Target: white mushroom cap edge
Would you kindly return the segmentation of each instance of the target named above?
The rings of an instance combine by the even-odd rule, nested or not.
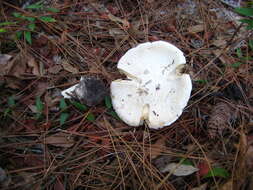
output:
[[[119,79],[112,82],[110,88],[113,107],[120,118],[126,123],[131,126],[137,126],[142,125],[144,121],[150,128],[157,129],[170,125],[177,120],[182,113],[190,97],[192,86],[191,80],[189,75],[184,73],[183,74],[179,71],[186,62],[183,52],[173,45],[164,41],[157,41],[155,42],[148,42],[138,45],[138,46],[127,51],[123,57],[119,61],[117,67],[119,71],[126,75],[126,79]]]

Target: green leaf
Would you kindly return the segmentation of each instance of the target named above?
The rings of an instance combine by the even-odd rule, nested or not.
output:
[[[29,31],[24,31],[24,37],[26,41],[30,44],[32,44],[31,32]]]
[[[69,114],[64,112],[60,114],[60,125],[63,125],[66,121],[69,116]]]
[[[253,20],[249,19],[240,19],[239,21],[243,23],[249,24],[252,25],[253,24]]]
[[[23,32],[21,31],[17,31],[16,34],[17,39],[21,39]]]
[[[0,28],[0,33],[8,32],[7,31],[7,30],[3,28]]]
[[[199,79],[201,80],[195,80],[195,82],[202,84],[207,84],[208,82],[208,81],[204,79]]]
[[[7,102],[9,107],[14,107],[15,105],[15,100],[13,96],[11,96],[9,97]]]
[[[230,176],[227,170],[226,170],[222,168],[214,168],[208,172],[204,177],[205,178],[215,177],[219,177],[228,178]]]
[[[42,9],[43,8],[42,1],[39,1],[39,2],[26,6],[25,9]]]
[[[38,95],[36,98],[35,104],[37,112],[36,115],[36,119],[39,119],[42,115],[42,114],[44,107],[43,103]]]
[[[4,114],[3,114],[5,118],[12,110],[10,108],[6,108],[8,109],[5,109]]]
[[[60,10],[55,8],[48,8],[45,10],[48,10],[50,12],[56,13],[60,12]]]
[[[43,7],[43,5],[37,5],[33,4],[35,5],[30,5],[24,8],[27,9],[42,9]]]
[[[245,28],[249,30],[253,28],[253,20],[251,19],[241,19],[240,22],[248,24],[249,25]]]
[[[86,111],[87,109],[88,108],[84,105],[80,103],[75,101],[71,101],[71,104],[75,106],[78,110],[82,111]]]
[[[17,18],[22,18],[23,15],[21,13],[15,12],[14,11],[13,16]]]
[[[56,20],[54,18],[46,16],[42,16],[41,18],[40,16],[40,20],[44,22],[56,22]]]
[[[29,23],[27,27],[32,31],[34,31],[36,26],[34,23],[31,23],[30,25]]]
[[[36,98],[36,109],[38,113],[41,113],[43,111],[44,107],[43,103],[38,95]]]
[[[253,40],[249,40],[249,43],[248,43],[251,50],[253,51]]]
[[[17,23],[13,22],[2,22],[1,24],[0,22],[0,26],[7,26],[12,25]]]
[[[245,56],[241,57],[241,60],[248,61],[252,61],[253,59],[252,57],[248,56]]]
[[[249,24],[246,28],[248,30],[249,30],[253,29],[253,24]]]
[[[4,117],[6,117],[12,110],[12,109],[15,105],[15,101],[14,96],[10,96],[7,101],[7,103],[9,107],[6,109],[5,109],[4,113]]]
[[[38,120],[41,118],[42,114],[43,113],[36,113],[35,119],[36,118]]]
[[[240,58],[242,57],[242,52],[241,48],[237,48],[236,51],[237,57]]]
[[[189,165],[194,166],[194,164],[188,159],[183,158],[181,159],[180,162],[181,164],[185,165]],[[181,160],[183,159],[182,163],[181,161]]]
[[[253,8],[248,8],[244,7],[246,8],[235,8],[235,10],[236,12],[245,16],[253,16]]]
[[[32,17],[25,16],[21,17],[31,22],[34,22],[36,19],[33,17]]]
[[[231,64],[231,67],[236,68],[237,68],[244,63],[241,62],[237,62],[233,64]]]
[[[95,121],[95,116],[91,113],[89,113],[86,118],[87,120],[92,122]]]
[[[112,104],[110,96],[106,96],[105,99],[105,104],[108,109],[112,108]]]
[[[115,111],[111,111],[109,112],[107,113],[116,119],[119,120],[120,120],[120,119],[116,112]]]
[[[35,18],[33,17],[25,16],[20,13],[16,12],[14,12],[13,15],[14,17],[28,20],[28,21],[33,22],[35,21]]]
[[[62,110],[66,110],[68,106],[67,105],[64,98],[63,97],[60,101],[60,109]]]

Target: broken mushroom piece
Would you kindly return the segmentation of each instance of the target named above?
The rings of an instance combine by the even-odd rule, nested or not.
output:
[[[173,45],[167,42],[161,41],[157,41],[155,42],[149,42],[141,44],[136,47],[129,50],[126,53],[119,61],[117,67],[119,71],[126,75],[127,79],[119,79],[112,82],[110,87],[113,107],[120,118],[126,123],[131,126],[140,126],[145,121],[150,128],[158,129],[171,124],[179,118],[190,97],[192,86],[191,80],[189,75],[181,72],[186,62],[183,52]]]
[[[77,99],[83,103],[89,106],[94,106],[98,104],[105,98],[107,91],[105,86],[102,80],[96,77],[90,76],[82,76],[80,82],[77,84],[61,92],[62,96],[65,98],[69,99],[73,98]]]

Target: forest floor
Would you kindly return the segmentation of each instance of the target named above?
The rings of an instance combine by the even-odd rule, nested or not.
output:
[[[0,2],[0,130],[0,188],[4,189],[83,190],[81,189],[116,190],[196,190],[219,189],[224,190],[253,189],[253,99],[253,51],[252,30],[247,30],[245,25],[238,20],[244,17],[235,12],[234,7],[218,0],[203,1],[193,0],[174,1],[170,0],[96,0],[58,0],[46,1],[17,0]],[[64,100],[61,95],[61,91],[77,83],[81,76],[95,76],[103,81],[108,91],[112,81],[122,77],[117,68],[117,62],[126,51],[140,43],[161,40],[172,43],[184,52],[188,65],[186,72],[191,76],[193,87],[189,102],[180,118],[171,125],[158,130],[152,130],[146,126],[130,127],[119,119],[112,107],[109,92],[102,103],[91,107],[75,100]],[[239,6],[247,6],[243,3]]]

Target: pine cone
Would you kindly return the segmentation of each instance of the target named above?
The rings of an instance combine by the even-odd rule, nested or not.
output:
[[[235,120],[236,116],[235,112],[237,111],[234,109],[226,103],[221,102],[221,103],[216,104],[213,109],[209,120],[208,123],[208,133],[211,138],[215,138],[218,135],[222,135],[222,133],[226,128],[230,128],[232,119],[233,120]]]

